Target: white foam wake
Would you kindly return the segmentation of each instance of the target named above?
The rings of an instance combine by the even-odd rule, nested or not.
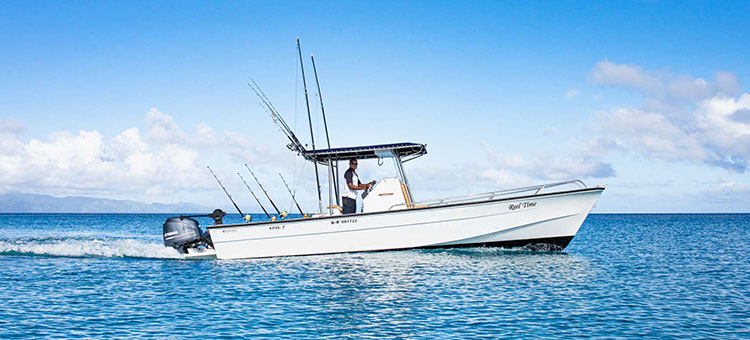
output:
[[[96,256],[101,257],[130,257],[153,258],[183,258],[174,248],[168,248],[161,244],[151,243],[133,239],[86,239],[64,238],[62,239],[32,239],[0,240],[0,255],[4,255],[16,253],[25,254],[78,257]]]

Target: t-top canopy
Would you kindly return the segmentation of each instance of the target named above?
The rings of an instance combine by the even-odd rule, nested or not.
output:
[[[318,163],[326,165],[328,161],[347,160],[352,158],[363,159],[367,159],[388,157],[392,156],[391,152],[406,161],[419,157],[427,153],[426,144],[410,143],[397,143],[393,144],[388,144],[365,146],[349,147],[326,149],[320,149],[315,151],[309,150],[304,150],[302,154],[304,158],[310,161],[317,161]],[[402,158],[409,157],[406,159]]]

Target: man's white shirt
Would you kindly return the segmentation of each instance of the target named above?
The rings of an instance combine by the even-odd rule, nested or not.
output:
[[[346,176],[346,172],[345,174],[345,179],[344,184],[345,186],[342,195],[343,197],[347,197],[356,200],[357,196],[357,192],[349,187],[348,183]],[[352,179],[351,183],[355,185],[355,186],[360,184],[361,183],[355,171],[351,170],[352,175]],[[350,168],[346,171],[349,172]]]

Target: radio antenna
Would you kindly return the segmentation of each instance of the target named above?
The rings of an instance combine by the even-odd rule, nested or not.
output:
[[[279,215],[280,217],[281,215],[281,213],[275,204],[270,197],[265,189],[264,189],[259,181],[247,164],[245,164],[245,166],[249,171],[261,189],[269,200],[272,205]]]
[[[212,170],[208,165],[207,167],[211,173],[223,190],[230,200],[241,216],[245,216],[240,209],[226,189]]]
[[[240,177],[242,181],[255,199],[263,211],[270,220],[271,217],[261,203],[257,197],[246,182],[239,172],[238,171],[238,176]]]
[[[280,172],[279,175],[281,178],[293,200],[298,209],[303,216],[305,215],[295,198],[295,194],[293,194],[285,180],[281,174]]]

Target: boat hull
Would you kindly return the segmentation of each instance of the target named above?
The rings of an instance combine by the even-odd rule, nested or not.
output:
[[[532,249],[561,250],[571,241],[604,189],[597,187],[561,192],[401,210],[247,224],[208,226],[216,252],[216,257],[220,259],[254,258],[338,253],[423,248],[490,246],[513,247],[528,246]]]

